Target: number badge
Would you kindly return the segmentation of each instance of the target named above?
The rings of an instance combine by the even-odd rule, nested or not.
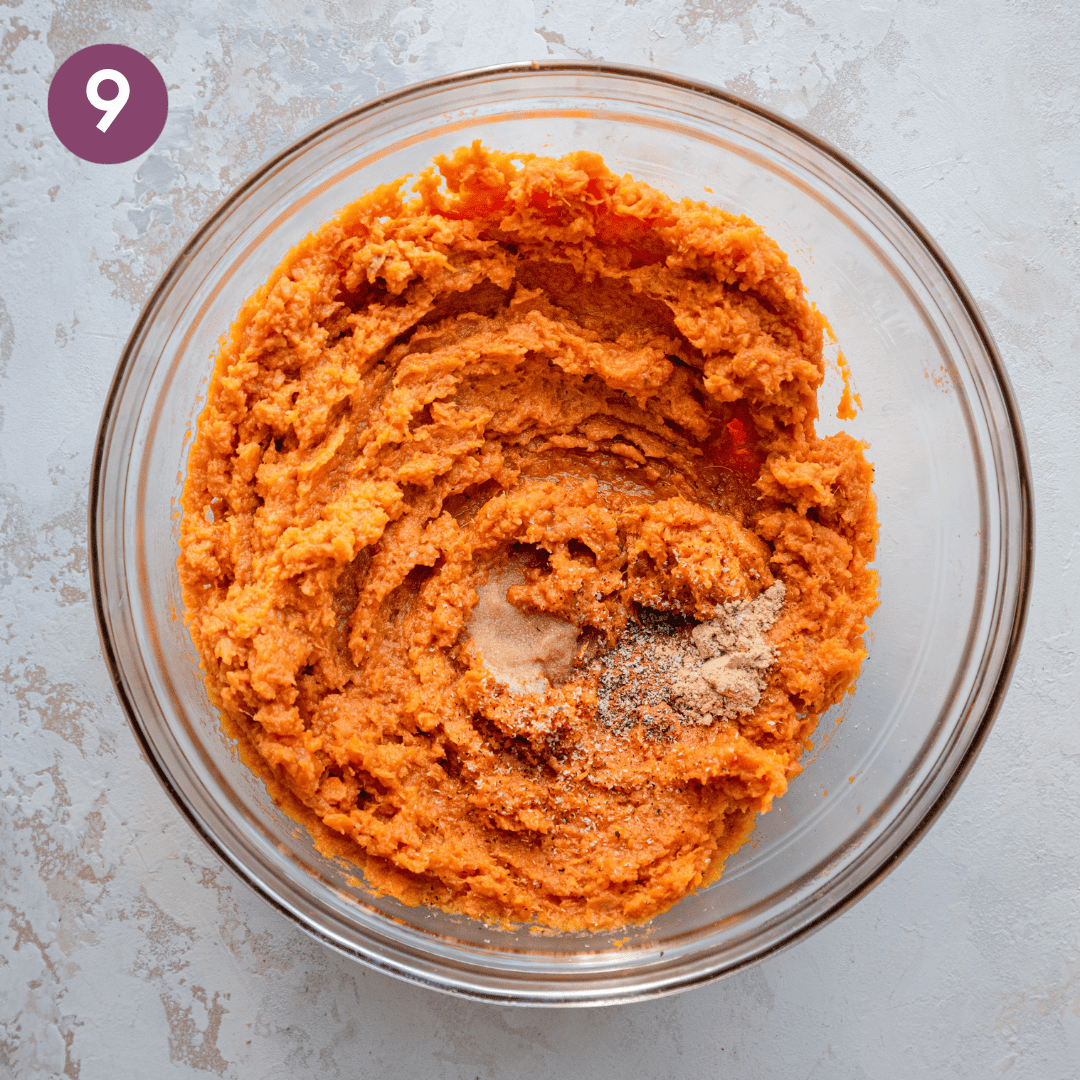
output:
[[[100,164],[115,164],[130,160],[146,152],[161,134],[168,114],[168,95],[164,80],[152,61],[136,50],[122,45],[103,44],[84,48],[65,60],[50,83],[48,102],[49,119],[55,133],[66,148],[84,160]]]

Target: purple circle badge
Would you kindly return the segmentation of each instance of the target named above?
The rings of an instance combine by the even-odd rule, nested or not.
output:
[[[149,149],[161,133],[168,114],[168,93],[164,80],[152,61],[136,50],[123,45],[101,44],[81,49],[64,61],[54,76],[49,89],[48,112],[53,130],[65,147],[82,159],[99,164],[117,164],[133,159]]]

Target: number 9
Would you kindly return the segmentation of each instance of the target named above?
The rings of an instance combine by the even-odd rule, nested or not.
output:
[[[86,96],[91,105],[104,113],[96,126],[101,132],[106,132],[128,101],[130,94],[130,84],[122,73],[114,69],[107,68],[96,71],[90,78],[86,86]],[[103,99],[98,92],[101,82],[112,81],[117,85],[117,95],[111,99]]]

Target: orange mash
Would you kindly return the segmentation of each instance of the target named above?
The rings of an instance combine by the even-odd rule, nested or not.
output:
[[[820,715],[852,686],[866,654],[862,635],[876,602],[875,507],[864,446],[846,435],[815,437],[823,323],[784,253],[751,221],[611,173],[596,154],[580,152],[558,159],[491,152],[474,143],[419,175],[367,193],[295,247],[241,311],[220,351],[188,462],[178,563],[189,630],[204,664],[207,689],[247,761],[326,849],[354,860],[373,890],[487,920],[597,930],[650,918],[711,881],[794,775]]]

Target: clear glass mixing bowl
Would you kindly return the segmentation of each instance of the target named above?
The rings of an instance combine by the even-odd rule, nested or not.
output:
[[[988,732],[1016,657],[1028,598],[1032,535],[1030,484],[1020,421],[1000,359],[970,296],[930,238],[888,192],[842,154],[780,117],[717,90],[668,75],[608,65],[557,63],[514,65],[441,78],[373,101],[315,130],[260,169],[225,202],[188,243],[152,295],[125,349],[106,405],[97,447],[90,504],[93,592],[105,654],[132,726],[160,780],[199,834],[253,888],[303,928],[341,952],[385,971],[442,990],[506,1003],[585,1005],[656,996],[729,974],[788,945],[838,914],[893,868],[948,802]],[[839,393],[835,370],[823,401],[823,432],[841,426],[869,443],[880,513],[880,608],[871,620],[870,653],[854,694],[823,720],[809,765],[714,884],[648,924],[609,934],[543,934],[497,929],[460,917],[372,897],[354,883],[355,869],[321,856],[235,755],[204,692],[196,657],[184,627],[176,572],[179,502],[190,434],[202,405],[219,337],[292,245],[357,196],[477,137],[490,147],[557,155],[582,147],[674,196],[691,196],[752,216],[787,250],[844,351],[863,405],[856,420],[841,425],[832,418]]]

